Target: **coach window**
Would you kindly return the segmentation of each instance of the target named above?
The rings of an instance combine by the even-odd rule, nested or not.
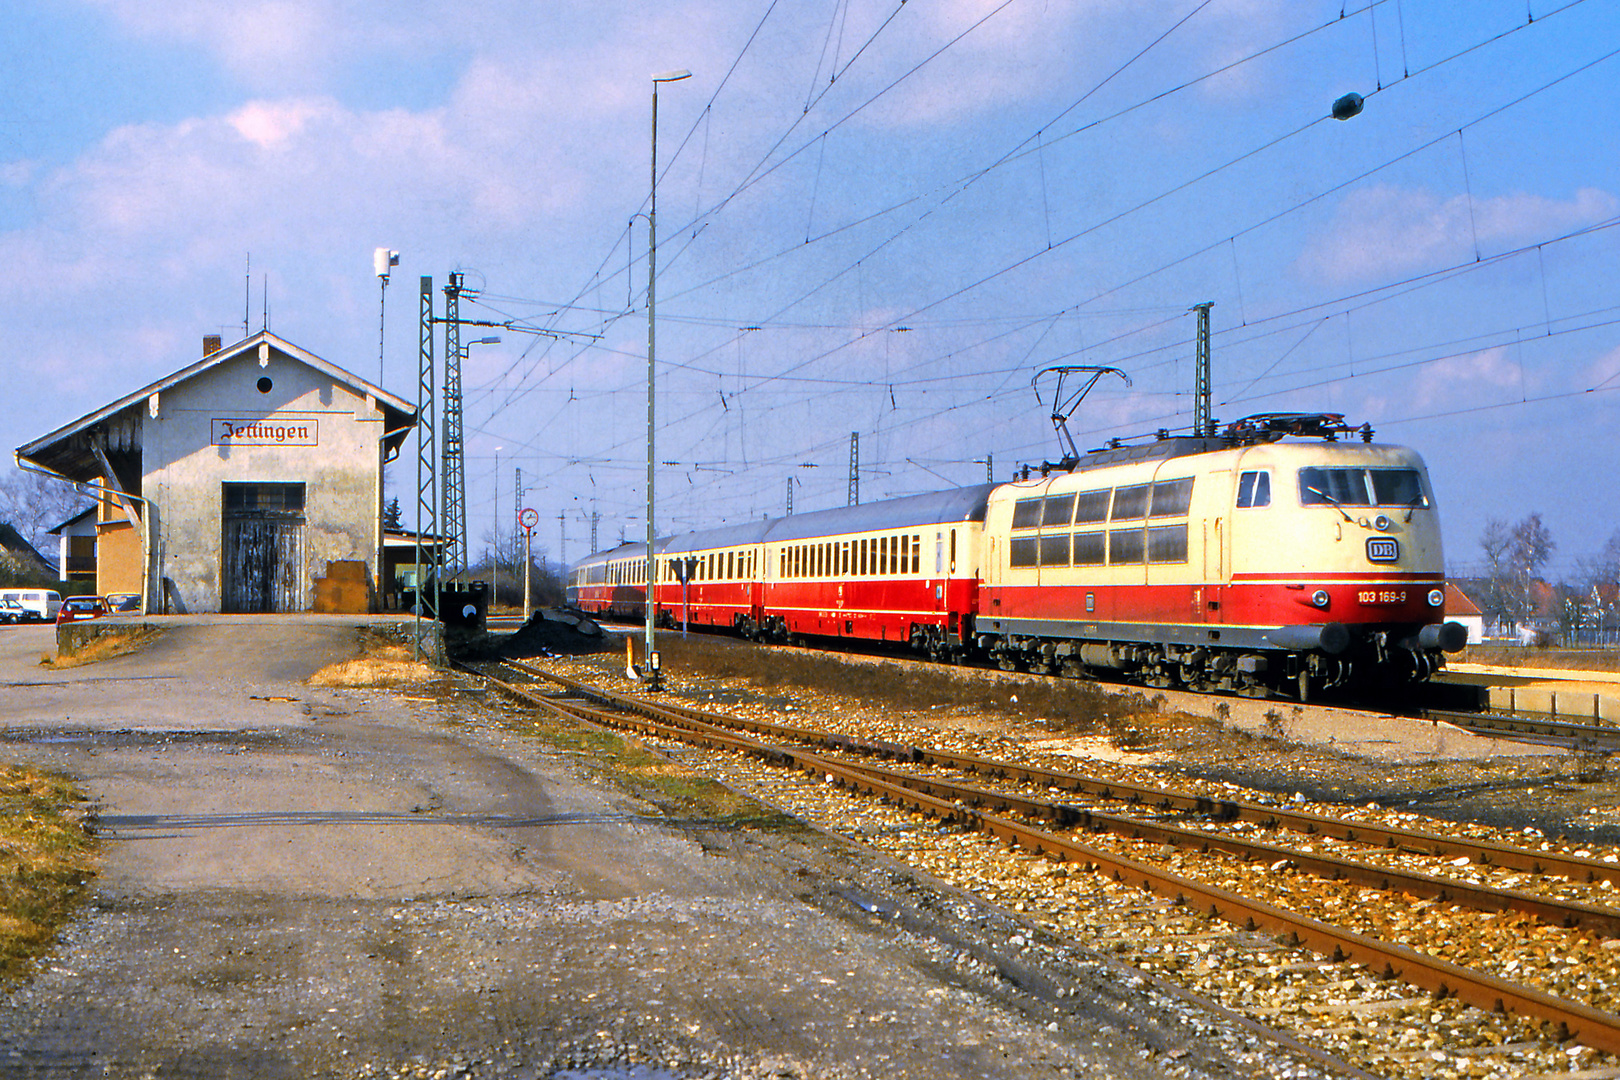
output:
[[[1269,506],[1271,501],[1269,471],[1245,471],[1240,474],[1236,504],[1238,508],[1256,508]]]
[[[934,573],[938,575],[942,574],[944,570],[944,552],[943,533],[936,530],[936,549],[935,568]]]
[[[957,555],[957,531],[953,528],[950,532],[949,555],[949,568],[952,573],[956,571]]]
[[[1112,489],[1104,489],[1080,493],[1077,497],[1074,516],[1075,525],[1100,523],[1107,520]]]
[[[912,550],[911,573],[916,574],[921,573],[921,568],[922,538],[920,534],[913,534],[912,539]]]
[[[1111,518],[1116,521],[1143,518],[1146,514],[1149,491],[1149,485],[1144,484],[1116,489],[1113,500]]]

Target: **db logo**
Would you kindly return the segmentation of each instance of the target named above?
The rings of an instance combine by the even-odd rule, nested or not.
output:
[[[1398,543],[1394,538],[1378,537],[1367,539],[1366,544],[1367,559],[1372,562],[1394,562],[1399,560],[1399,548]]]

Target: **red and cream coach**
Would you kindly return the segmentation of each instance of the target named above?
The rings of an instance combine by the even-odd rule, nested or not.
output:
[[[1412,449],[1372,443],[1371,428],[1348,428],[1337,415],[1276,414],[1239,421],[1213,437],[1168,437],[1098,450],[1041,477],[940,492],[696,533],[661,542],[657,594],[660,621],[730,628],[747,636],[789,640],[816,637],[904,642],[940,660],[984,655],[1004,667],[1073,675],[1112,673],[1154,685],[1264,695],[1280,691],[1306,698],[1320,688],[1424,679],[1467,640],[1462,626],[1442,622],[1444,575],[1438,512],[1423,461]],[[644,545],[628,545],[584,559],[571,572],[569,599],[588,610],[642,616]]]

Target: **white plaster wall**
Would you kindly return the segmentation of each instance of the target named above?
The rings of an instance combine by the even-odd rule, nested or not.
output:
[[[155,418],[148,409],[142,424],[143,495],[158,507],[155,561],[169,611],[216,612],[222,607],[222,483],[305,483],[306,497],[299,607],[307,609],[313,601],[313,579],[333,560],[361,560],[375,574],[381,475],[379,448],[384,418],[378,408],[317,370],[272,348],[265,366],[251,353],[227,361],[161,394]],[[230,418],[290,424],[316,422],[318,445],[212,446],[213,420]],[[268,393],[259,392],[257,381],[267,376],[273,385]]]

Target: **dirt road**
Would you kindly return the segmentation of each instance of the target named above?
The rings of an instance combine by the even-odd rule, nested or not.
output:
[[[0,706],[5,756],[49,765],[78,778],[97,802],[106,866],[86,907],[33,979],[7,990],[0,1013],[0,1076],[57,1077],[511,1076],[516,1077],[962,1077],[1307,1075],[1285,1059],[1078,953],[1032,945],[1000,918],[828,837],[781,821],[767,827],[685,818],[615,788],[577,751],[541,740],[474,695],[315,690],[301,681],[322,665],[353,654],[356,631],[339,619],[178,620],[149,652],[64,672],[41,668],[49,627],[0,632]]]

